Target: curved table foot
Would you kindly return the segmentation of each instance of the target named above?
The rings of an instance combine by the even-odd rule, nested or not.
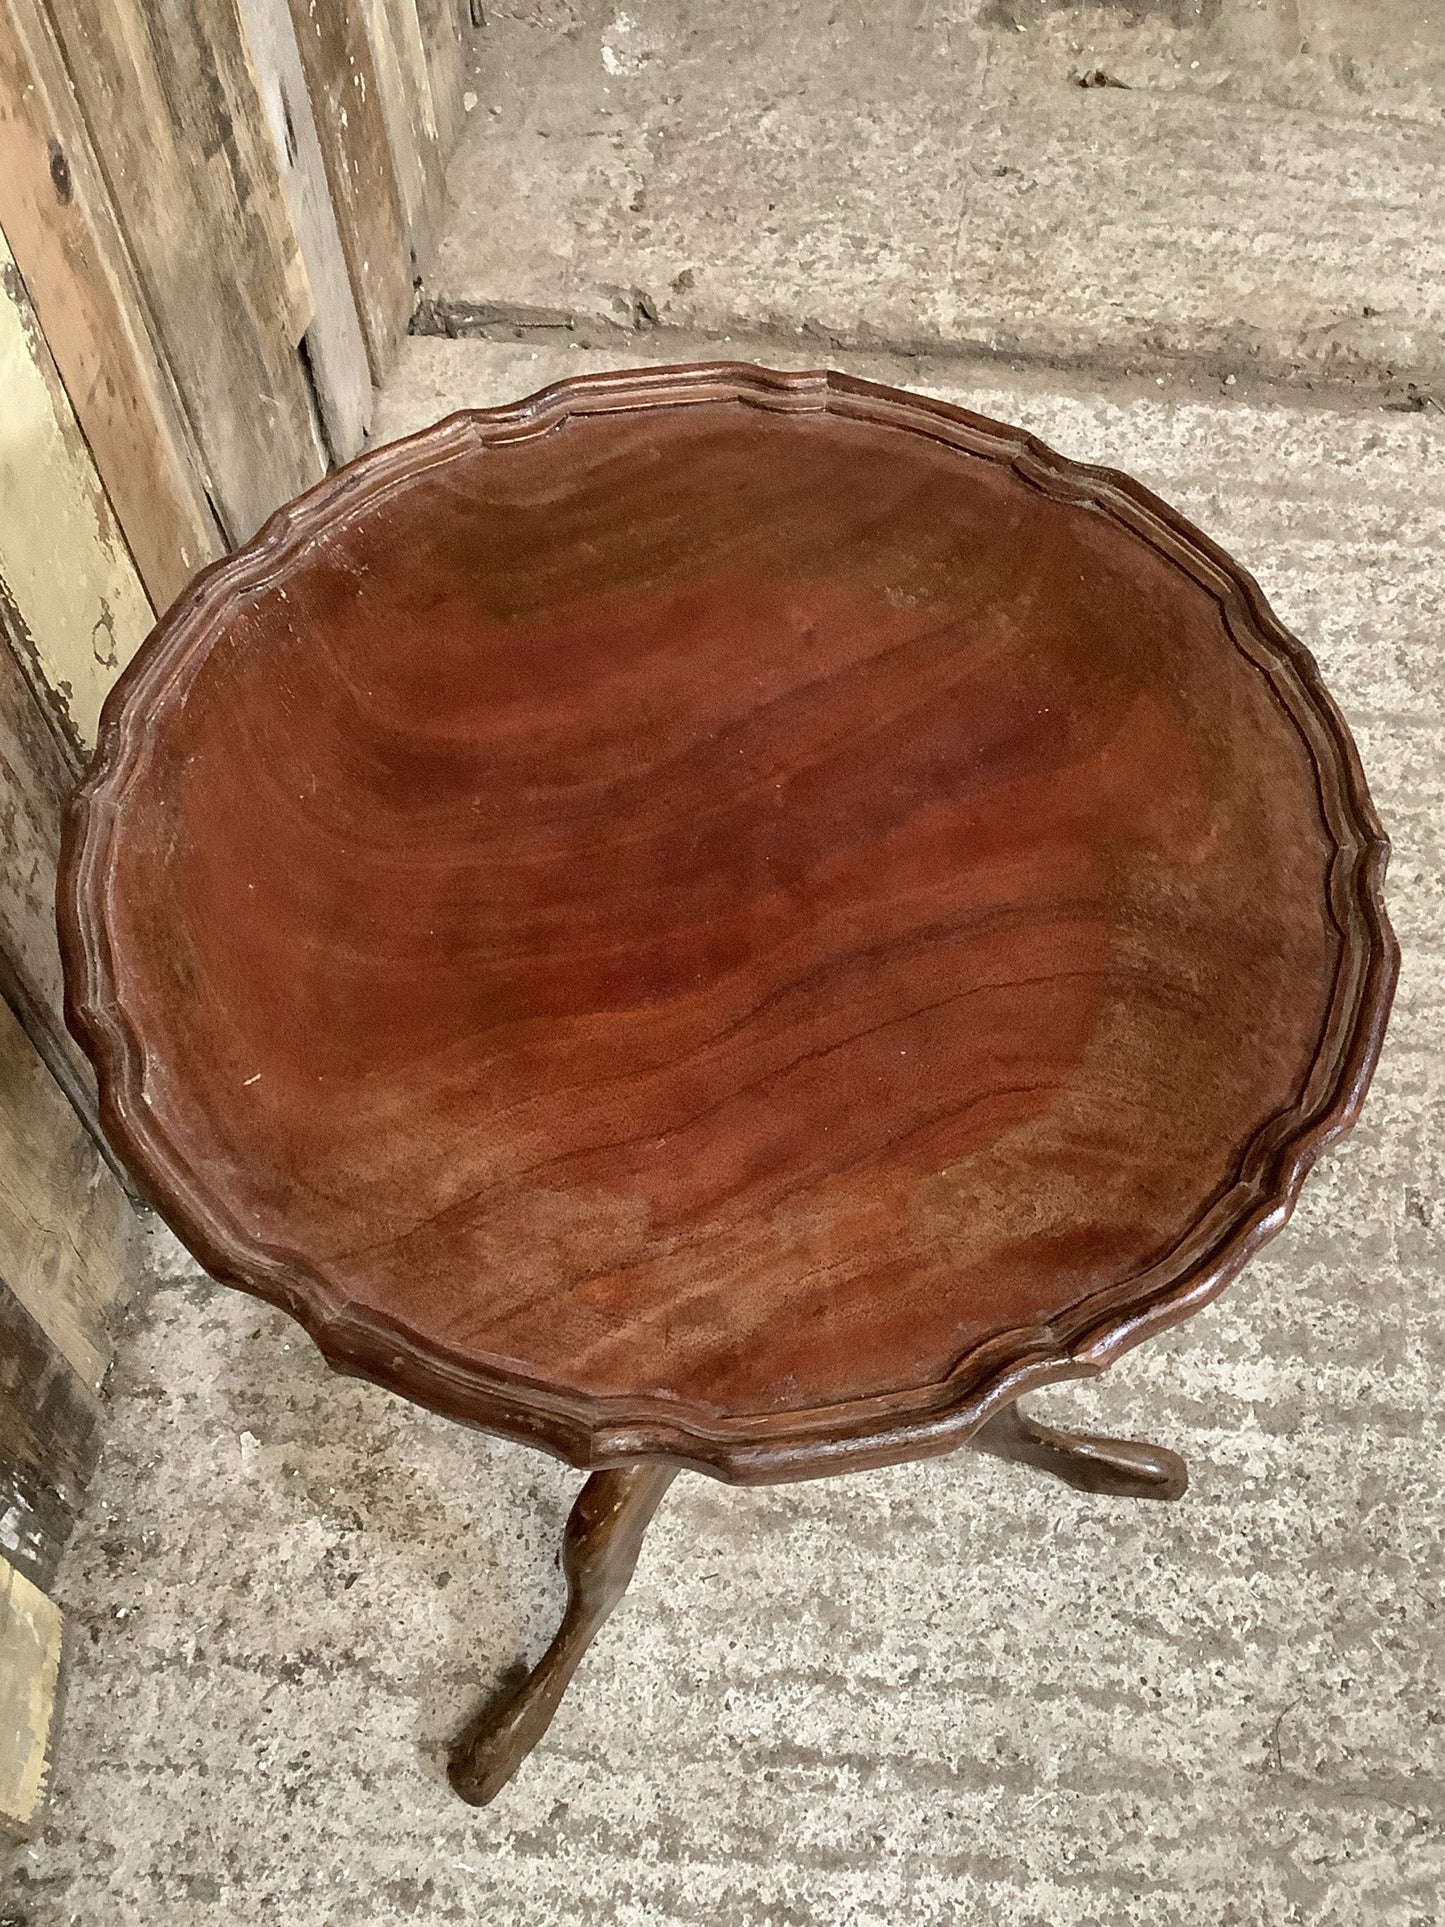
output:
[[[596,1632],[621,1599],[633,1574],[647,1526],[675,1473],[674,1467],[649,1462],[593,1473],[586,1482],[567,1522],[562,1559],[570,1593],[560,1628],[541,1660],[515,1691],[483,1709],[454,1743],[448,1770],[453,1789],[471,1805],[482,1805],[494,1798],[549,1726],[569,1682]]]
[[[1188,1485],[1187,1465],[1179,1455],[1164,1447],[1147,1443],[1070,1433],[1037,1423],[1012,1404],[990,1418],[970,1442],[975,1449],[1046,1471],[1079,1490],[1114,1496],[1174,1500],[1182,1496]]]

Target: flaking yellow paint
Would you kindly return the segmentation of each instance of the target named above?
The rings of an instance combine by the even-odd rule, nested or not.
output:
[[[62,1621],[59,1608],[26,1577],[0,1557],[0,1817],[23,1827],[33,1820],[43,1799],[61,1651]]]
[[[115,677],[152,625],[152,612],[33,314],[14,260],[0,237],[0,584],[23,631],[17,641],[32,653],[44,679],[60,697],[78,740],[88,748],[94,742],[101,702]]]

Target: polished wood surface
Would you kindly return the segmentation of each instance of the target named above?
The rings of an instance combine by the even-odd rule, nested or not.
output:
[[[1188,1469],[1181,1456],[1168,1448],[1146,1442],[1064,1431],[1035,1422],[1016,1402],[999,1409],[973,1436],[970,1443],[974,1449],[1051,1474],[1077,1490],[1098,1495],[1171,1501],[1181,1499],[1188,1487]]]
[[[744,1480],[794,1476],[947,1448],[1031,1384],[1087,1369],[1203,1302],[1283,1220],[1312,1157],[1357,1111],[1379,1045],[1395,964],[1379,893],[1386,849],[1350,741],[1308,658],[1229,559],[1135,483],[1068,463],[1012,429],[851,379],[717,367],[585,379],[375,452],[311,492],[173,609],[110,703],[99,757],[71,810],[60,904],[73,1025],[98,1065],[110,1128],[150,1194],[211,1269],[292,1309],[332,1359],[445,1410],[601,1465],[654,1454]]]
[[[546,1732],[570,1681],[600,1627],[619,1604],[633,1575],[648,1525],[676,1472],[666,1463],[644,1462],[592,1474],[574,1505],[563,1540],[561,1560],[568,1586],[568,1601],[559,1629],[543,1656],[511,1692],[480,1710],[453,1745],[448,1770],[452,1787],[471,1805],[489,1804]]]

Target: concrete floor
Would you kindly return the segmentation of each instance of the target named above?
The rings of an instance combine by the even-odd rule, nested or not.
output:
[[[462,1711],[547,1640],[561,1599],[553,1553],[578,1475],[536,1454],[449,1426],[368,1386],[332,1378],[283,1316],[205,1281],[161,1231],[111,1379],[109,1445],[59,1588],[75,1634],[63,1733],[44,1832],[13,1860],[0,1923],[39,1927],[373,1927],[414,1920],[734,1927],[1358,1927],[1434,1927],[1445,1918],[1445,1712],[1442,1708],[1445,1440],[1437,1389],[1445,1368],[1445,589],[1445,418],[1420,391],[1408,413],[1394,364],[1223,366],[1182,326],[1144,357],[1084,315],[1075,338],[1061,301],[1029,366],[969,363],[949,340],[930,358],[834,353],[827,358],[1023,422],[1070,453],[1132,469],[1234,550],[1317,654],[1350,719],[1396,848],[1389,893],[1405,959],[1394,1023],[1362,1126],[1312,1178],[1293,1224],[1215,1307],[1098,1380],[1039,1398],[1038,1411],[1157,1437],[1190,1457],[1194,1485],[1175,1508],[1096,1500],[972,1454],[840,1481],[740,1493],[689,1476],[665,1501],[628,1600],[590,1655],[549,1739],[492,1809],[471,1813],[445,1788],[442,1753]],[[564,372],[692,351],[699,332],[732,333],[726,300],[630,338],[609,334],[595,291],[642,285],[588,175],[561,182],[540,147],[531,168],[494,181],[488,232],[551,234],[573,195],[566,288],[572,322],[525,341],[414,339],[381,404],[381,435],[526,392]],[[655,23],[686,17],[679,5],[496,22],[517,95],[547,96],[555,40],[577,57],[547,113],[575,133],[601,97],[646,150],[621,94],[644,31],[666,42],[635,78],[679,56]],[[1140,4],[1131,42],[1117,11],[1008,0],[1010,18],[1043,37],[1087,33],[1091,64],[1138,54],[1140,92],[1169,56],[1309,12]],[[775,8],[731,9],[728,52],[683,102],[746,120],[773,85]],[[1227,166],[1236,96],[1316,125],[1338,105],[1278,91],[1334,86],[1329,58],[1238,59],[1215,137]],[[746,237],[712,241],[719,177],[697,166],[667,186],[691,258],[744,280]],[[1401,38],[1353,71],[1374,92],[1351,126],[1408,131],[1420,65]],[[467,324],[503,333],[538,292],[529,255],[498,244],[472,291],[505,316]],[[1381,261],[1381,312],[1407,318],[1445,300],[1439,272]],[[1321,242],[1316,207],[1278,182],[1274,223],[1301,261]],[[947,126],[915,156],[897,117],[880,124],[897,180],[937,166]],[[492,170],[484,74],[458,191]],[[834,254],[828,283],[866,313],[880,256],[862,252],[851,284]],[[811,361],[774,328],[723,350],[788,366]],[[1237,276],[1211,293],[1216,337],[1229,340],[1247,305]],[[894,243],[866,196],[850,215],[880,248]],[[919,286],[921,315],[954,300],[940,273]],[[1367,217],[1380,177],[1357,174],[1361,232],[1388,224]],[[1037,285],[1065,265],[1042,221]],[[1156,284],[1171,294],[1170,242],[1155,236]],[[1152,184],[1153,146],[1140,134],[1132,163]],[[957,7],[965,41],[986,31]]]
[[[1445,373],[1445,9],[1435,0],[1079,0],[754,0],[722,8],[712,0],[506,0],[491,9],[472,132],[451,170],[456,211],[426,287],[432,327],[462,332],[502,316],[572,321],[585,331],[625,321],[846,347],[985,352],[1094,375],[1105,369],[1357,384],[1382,392],[1438,384]]]

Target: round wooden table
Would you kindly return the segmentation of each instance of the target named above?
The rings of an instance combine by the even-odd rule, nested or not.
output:
[[[627,1582],[649,1516],[680,1466],[747,1483],[871,1467],[972,1442],[1098,1491],[1176,1498],[1186,1473],[1166,1449],[1057,1433],[1018,1412],[1020,1393],[1102,1365],[1202,1305],[1285,1220],[1311,1161],[1357,1114],[1383,1033],[1396,962],[1380,891],[1387,850],[1350,738],[1311,661],[1235,563],[1136,482],[1063,459],[1020,431],[861,380],[718,365],[581,378],[370,452],[276,515],[249,545],[201,575],[122,676],[67,823],[60,911],[72,1027],[97,1066],[107,1130],[144,1191],[209,1270],[294,1314],[333,1365],[593,1470],[567,1530],[571,1601],[557,1642],[519,1692],[472,1723],[452,1762],[464,1798],[489,1799],[544,1728],[582,1649]]]

